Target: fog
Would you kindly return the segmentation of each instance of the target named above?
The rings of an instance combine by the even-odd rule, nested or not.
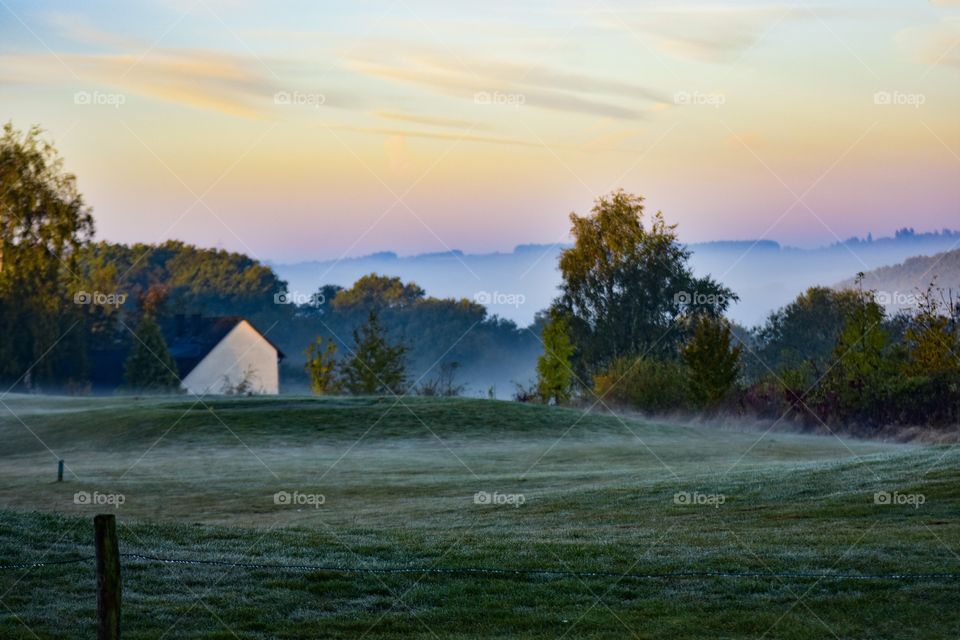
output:
[[[561,245],[522,245],[512,252],[472,255],[455,252],[400,257],[393,253],[383,253],[337,261],[321,261],[271,265],[294,293],[308,295],[325,283],[348,287],[362,275],[375,272],[417,282],[430,296],[467,298],[484,304],[490,313],[512,320],[520,326],[530,325],[536,312],[547,308],[556,295],[560,277],[557,267]],[[893,238],[854,240],[814,249],[790,248],[771,241],[714,242],[690,245],[692,266],[697,275],[710,275],[732,289],[741,299],[730,307],[729,317],[742,324],[753,327],[762,322],[770,312],[789,302],[805,289],[814,285],[832,286],[851,278],[857,273],[901,262],[911,256],[928,255],[956,248],[960,242],[960,234],[905,234]]]

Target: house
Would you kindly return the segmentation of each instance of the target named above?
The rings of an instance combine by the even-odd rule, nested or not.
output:
[[[183,387],[187,392],[198,395],[235,393],[275,395],[279,393],[279,362],[285,355],[247,320],[238,316],[204,317],[196,315],[188,317],[179,315],[174,318],[173,326],[164,328],[169,350],[176,363]]]
[[[191,316],[179,315],[160,323],[168,348],[177,366],[177,372],[185,391],[199,396],[234,393],[275,395],[279,393],[279,363],[285,356],[276,346],[243,317],[234,316],[205,317],[195,314]],[[129,347],[91,351],[91,379],[94,390],[108,393],[124,386],[124,365],[129,355]]]

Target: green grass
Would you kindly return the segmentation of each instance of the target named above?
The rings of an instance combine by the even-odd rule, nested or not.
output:
[[[190,399],[39,399],[9,396],[0,423],[0,564],[92,553],[92,515],[113,510],[118,514],[122,552],[188,558],[351,567],[539,568],[644,573],[678,572],[960,573],[960,453],[943,446],[920,447],[822,437],[674,427],[568,410],[480,400],[338,398],[218,399],[194,404]],[[960,579],[648,578],[370,574],[155,564],[127,559],[124,565],[124,636],[128,638],[475,638],[635,638],[917,638],[957,637],[960,631]],[[0,638],[89,638],[94,634],[94,578],[91,563],[0,572]],[[124,495],[120,508],[76,505],[77,491]],[[924,495],[922,507],[873,504],[876,491]],[[276,505],[277,491],[324,495],[322,507]],[[524,495],[522,507],[474,504],[477,491]],[[725,496],[717,507],[675,504],[678,491]],[[67,460],[66,482],[55,483],[57,457]]]

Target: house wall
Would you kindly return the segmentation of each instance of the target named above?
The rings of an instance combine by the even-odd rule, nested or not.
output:
[[[249,372],[252,393],[274,395],[279,394],[278,354],[276,349],[266,340],[246,321],[240,321],[182,381],[184,388],[189,392],[199,395],[225,393],[228,389],[236,387]]]

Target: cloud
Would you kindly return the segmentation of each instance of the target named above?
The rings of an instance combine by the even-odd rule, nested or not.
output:
[[[400,121],[439,127],[462,129],[486,130],[487,127],[464,119],[450,118],[436,116],[412,114],[382,109],[373,112],[373,115],[383,119]]]
[[[679,58],[708,62],[732,62],[762,39],[767,32],[784,22],[850,15],[848,11],[818,7],[800,7],[779,5],[753,6],[696,5],[682,7],[654,8],[635,11],[598,12],[597,19],[604,26],[641,37],[662,53]]]
[[[960,17],[954,16],[941,19],[936,25],[903,29],[895,37],[897,45],[918,63],[929,66],[943,66],[960,69]]]
[[[52,55],[32,54],[0,56],[0,78],[12,82],[61,84],[67,82],[109,87],[118,93],[131,93],[194,107],[250,118],[262,117],[261,105],[272,99],[276,87],[258,71],[254,61],[238,56],[199,50],[155,50],[144,56],[125,54],[65,54]]]
[[[362,133],[384,135],[392,137],[411,137],[440,140],[472,142],[542,148],[544,144],[514,138],[479,135],[465,133],[461,134],[455,133],[375,127],[363,127],[347,125],[329,125],[325,128]]]
[[[644,117],[645,111],[631,102],[655,102],[664,100],[656,92],[636,84],[601,78],[579,73],[544,68],[538,65],[528,66],[510,62],[470,59],[419,49],[400,51],[392,47],[386,51],[367,50],[366,55],[356,55],[347,62],[347,67],[355,72],[400,83],[424,87],[441,94],[472,101],[481,93],[509,95],[528,106],[564,112],[625,119],[638,119]]]
[[[44,14],[44,18],[47,23],[68,39],[78,43],[98,46],[102,48],[126,50],[143,50],[147,48],[147,44],[135,38],[106,31],[96,27],[85,15],[75,12],[51,11]]]

